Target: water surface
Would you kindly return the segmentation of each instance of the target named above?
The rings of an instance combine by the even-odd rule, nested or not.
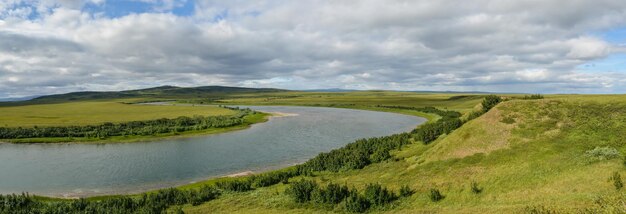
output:
[[[252,109],[267,112],[281,112],[295,115],[282,117],[274,117],[265,123],[255,124],[251,128],[222,134],[184,138],[180,138],[141,143],[85,144],[0,144],[0,194],[27,192],[52,196],[87,196],[109,194],[134,193],[157,188],[180,185],[213,177],[246,171],[260,171],[279,168],[306,161],[321,152],[326,152],[344,145],[360,138],[388,135],[411,130],[417,125],[423,123],[425,119],[417,117],[390,113],[333,108],[256,106]]]

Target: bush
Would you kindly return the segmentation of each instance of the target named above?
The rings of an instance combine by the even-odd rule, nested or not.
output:
[[[612,182],[613,180],[613,184],[616,189],[617,190],[621,190],[619,189],[623,188],[623,184],[622,181],[621,176],[618,172],[614,172],[610,179]]]
[[[502,100],[499,96],[493,95],[487,95],[482,102],[482,104],[483,112],[487,112],[492,108],[502,101]]]
[[[153,193],[145,193],[138,197],[119,196],[100,200],[88,200],[82,199],[57,201],[53,202],[40,200],[26,194],[18,195],[0,195],[0,213],[40,213],[55,214],[78,213],[165,213],[166,210],[171,207],[173,212],[179,211],[175,206],[191,203],[195,205],[217,198],[220,194],[215,187],[209,186],[205,186],[197,190],[181,190],[173,188],[159,190]]]
[[[483,190],[483,189],[479,187],[477,182],[472,182],[471,185],[471,189],[474,194],[480,194]]]
[[[589,150],[585,152],[585,156],[586,156],[592,160],[608,160],[620,157],[621,156],[620,152],[616,149],[611,147],[596,147],[592,150]]]
[[[286,193],[291,196],[294,200],[294,201],[298,203],[302,203],[310,201],[312,192],[317,190],[318,189],[319,189],[318,185],[313,181],[307,180],[302,179],[302,180],[294,182],[292,182],[290,186],[286,189]]]
[[[384,205],[396,199],[396,196],[392,192],[378,184],[368,184],[365,189],[364,193],[364,197],[369,201],[371,205],[380,206]]]
[[[539,94],[531,94],[533,95],[528,96],[530,95],[525,95],[522,99],[528,100],[535,99],[543,99],[544,97],[543,95]]]
[[[441,194],[441,193],[438,189],[434,188],[430,190],[429,197],[431,201],[436,202],[437,202],[445,198],[445,196]]]
[[[362,213],[369,209],[370,205],[369,201],[364,198],[363,196],[359,195],[357,191],[353,190],[346,199],[345,204],[345,209],[349,212],[358,213]]]
[[[349,194],[349,190],[347,186],[330,183],[324,188],[318,188],[314,190],[311,194],[311,200],[317,203],[324,204],[337,204],[346,198]]]
[[[191,191],[193,197],[191,197],[190,201],[193,206],[196,206],[201,204],[207,201],[209,201],[217,198],[220,194],[219,190],[213,186],[211,186],[205,185],[196,192],[197,191]]]
[[[399,195],[402,197],[408,197],[412,195],[414,193],[412,189],[407,185],[403,185],[400,189],[399,191]]]
[[[288,179],[297,175],[298,174],[295,168],[292,168],[284,170],[264,173],[257,175],[252,176],[250,177],[251,183],[253,187],[265,187],[280,183],[286,184],[288,183]]]

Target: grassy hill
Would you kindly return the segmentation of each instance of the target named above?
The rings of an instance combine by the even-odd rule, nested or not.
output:
[[[165,86],[158,87],[135,90],[103,92],[94,91],[74,92],[70,93],[41,96],[28,101],[0,103],[0,106],[23,105],[31,104],[54,103],[73,101],[123,99],[153,99],[157,98],[162,99],[180,99],[185,98],[187,99],[201,97],[218,97],[233,94],[250,94],[276,92],[284,92],[288,90],[265,88],[249,88],[237,87],[215,86],[187,87]]]
[[[323,183],[339,183],[363,189],[367,183],[378,183],[397,191],[403,185],[408,185],[416,191],[412,197],[400,199],[387,206],[369,210],[373,213],[539,213],[557,212],[625,213],[623,189],[617,190],[611,177],[615,172],[623,174],[625,169],[622,158],[626,148],[624,141],[626,133],[626,103],[623,96],[613,96],[611,101],[591,96],[558,96],[541,100],[515,100],[502,103],[486,114],[466,124],[452,133],[426,146],[420,143],[411,144],[394,153],[396,160],[370,165],[363,169],[334,173],[321,173],[307,178]],[[245,193],[233,193],[198,206],[185,206],[183,210],[189,213],[320,213],[346,212],[339,206],[323,206],[312,204],[299,204],[292,201],[284,192],[288,184],[279,184]],[[438,188],[446,198],[438,202],[432,202],[427,195],[431,188]],[[483,191],[477,195],[470,190],[473,180]],[[291,181],[301,179],[292,177]]]

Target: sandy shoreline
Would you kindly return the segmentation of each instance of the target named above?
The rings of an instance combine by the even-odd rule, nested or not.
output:
[[[232,174],[230,174],[222,177],[229,177],[233,178],[236,177],[240,177],[247,176],[255,174],[253,171],[245,171],[241,172]]]
[[[272,117],[284,117],[299,116],[299,114],[293,113],[277,112],[266,112],[264,113],[268,113],[272,115]]]

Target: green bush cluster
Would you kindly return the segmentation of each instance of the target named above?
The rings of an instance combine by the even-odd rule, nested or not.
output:
[[[275,184],[282,183],[287,184],[289,178],[299,175],[296,169],[294,168],[284,169],[286,170],[275,171],[269,172],[251,176],[249,179],[250,179],[253,187],[264,187],[271,186]]]
[[[331,183],[325,187],[321,187],[314,189],[311,193],[311,200],[316,203],[321,204],[337,204],[344,200],[349,194],[349,190],[348,186]]]
[[[378,184],[368,184],[361,194],[355,189],[351,189],[344,185],[340,185],[331,183],[324,187],[319,186],[315,181],[303,180],[292,182],[286,190],[286,194],[292,197],[293,200],[298,203],[304,203],[311,202],[323,205],[337,205],[344,201],[344,208],[350,212],[363,212],[372,207],[380,207],[390,203],[399,198],[396,194],[384,187]],[[402,188],[401,187],[400,196],[410,196],[413,191],[406,186]]]
[[[434,107],[419,107],[399,106],[392,106],[380,105],[376,105],[376,107],[397,109],[410,110],[418,111],[426,113],[436,114],[442,117],[446,118],[458,118],[462,116],[460,112],[446,110],[442,110]]]
[[[361,195],[355,190],[351,190],[349,195],[346,199],[344,207],[349,212],[358,213],[362,213],[366,211],[370,208],[370,202]]]
[[[482,108],[483,112],[488,112],[491,108],[495,107],[498,103],[502,102],[502,100],[499,96],[495,95],[489,95],[485,97],[482,102]]]
[[[539,94],[533,94],[531,95],[525,95],[522,99],[528,100],[539,99],[543,99],[544,97],[543,95]]]
[[[390,151],[395,149],[399,149],[402,146],[410,143],[410,136],[407,132],[400,134],[395,134],[390,136],[361,139],[349,144],[344,147],[325,153],[321,153],[315,157],[297,167],[301,174],[306,174],[317,171],[329,171],[336,172],[344,170],[356,169],[360,169],[372,163],[380,162],[391,158]]]
[[[416,140],[423,142],[424,144],[428,144],[437,139],[440,135],[444,134],[448,134],[463,125],[462,121],[458,118],[443,118],[433,123],[428,123],[421,126],[417,128],[412,131]]]
[[[172,188],[157,191],[156,193],[144,194],[138,197],[134,197],[122,196],[95,201],[82,199],[65,201],[58,201],[48,202],[35,199],[27,194],[15,195],[0,195],[0,213],[9,213],[13,214],[30,213],[64,214],[69,213],[108,213],[112,214],[141,213],[163,213],[170,206],[187,204],[198,205],[204,202],[217,198],[220,194],[219,190],[212,186],[205,186],[197,190],[180,190]]]
[[[249,109],[240,109],[236,115],[228,116],[199,116],[189,117],[183,116],[173,119],[169,119],[165,118],[153,120],[139,121],[134,121],[119,123],[105,123],[98,125],[74,126],[42,127],[23,128],[21,127],[0,127],[0,139],[44,138],[51,137],[74,137],[97,138],[105,138],[113,136],[146,136],[167,133],[172,133],[199,130],[203,130],[211,128],[218,128],[229,127],[243,124],[245,116],[256,113]]]
[[[286,189],[286,194],[290,195],[293,199],[295,202],[302,203],[311,201],[312,192],[319,188],[317,184],[313,181],[309,180],[304,180],[303,178],[303,180],[292,182],[289,187],[289,188]]]
[[[429,196],[430,200],[434,202],[437,202],[445,198],[445,197],[438,189],[434,188],[432,189],[430,189]]]

